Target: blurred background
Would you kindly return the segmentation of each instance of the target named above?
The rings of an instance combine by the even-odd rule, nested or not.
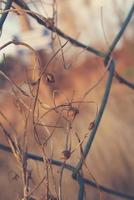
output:
[[[40,86],[38,98],[40,103],[35,110],[42,124],[37,126],[37,131],[42,142],[48,141],[45,147],[46,155],[58,160],[63,160],[63,152],[67,145],[71,150],[76,149],[67,162],[75,166],[80,158],[80,152],[77,135],[78,134],[81,140],[86,134],[90,134],[89,129],[90,123],[94,121],[97,111],[97,107],[99,108],[104,91],[107,77],[102,59],[85,50],[76,47],[68,42],[63,49],[59,52],[48,66],[42,79]],[[6,75],[0,74],[0,121],[13,138],[15,137],[21,147],[23,147],[23,143],[24,135],[27,134],[27,150],[42,155],[43,155],[40,145],[36,142],[32,118],[33,115],[31,111],[34,106],[34,96],[31,91],[36,92],[36,80],[39,76],[38,73],[45,69],[48,61],[61,46],[66,41],[39,24],[25,13],[22,14],[10,12],[1,31],[0,46],[8,42],[13,40],[25,43],[32,47],[34,51],[22,45],[10,45],[0,51],[0,70]],[[93,179],[92,174],[98,183],[127,194],[134,195],[134,162],[133,158],[134,150],[133,142],[134,134],[134,93],[131,89],[114,79],[108,103],[106,108],[95,139],[88,157],[86,161],[89,171],[83,166],[83,173],[86,178]],[[70,0],[24,0],[31,10],[49,19],[61,30],[68,35],[85,44],[105,52],[106,51],[118,32],[133,3],[133,0]],[[8,154],[0,151],[0,177],[1,175],[0,188],[1,200],[22,199],[23,193],[23,184],[21,171],[13,155]],[[134,15],[113,54],[116,61],[117,72],[129,81],[134,82]],[[71,173],[64,170],[62,185],[63,199],[77,199],[79,185],[71,179]],[[31,191],[41,181],[46,172],[44,165],[30,160],[28,163],[28,169],[31,173],[30,186]],[[51,169],[49,172],[49,181],[50,193],[56,200],[59,184],[60,168],[53,167],[54,177]],[[79,107],[79,113],[71,125],[71,129],[68,133],[68,124],[65,117],[74,117],[70,114],[69,105],[65,111],[60,108],[47,113],[48,110],[55,106],[67,103],[75,108]],[[98,190],[89,186],[85,186],[86,195],[85,199],[90,199],[95,200],[99,199]],[[33,194],[38,200],[45,199],[46,182],[43,182],[39,188],[35,190]],[[116,200],[122,199],[102,192],[102,199]],[[99,81],[97,80],[101,80],[97,85],[85,98],[85,103],[79,103],[87,91]],[[1,143],[8,144],[1,128],[0,131]],[[0,2],[1,9],[4,8],[4,3]],[[29,96],[24,95],[20,90],[26,92]],[[15,8],[19,9],[18,5],[12,4]]]

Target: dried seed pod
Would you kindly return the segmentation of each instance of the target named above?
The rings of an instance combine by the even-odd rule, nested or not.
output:
[[[20,178],[20,176],[14,171],[9,171],[8,176],[10,182],[14,180],[14,181],[18,181]]]
[[[63,154],[63,159],[68,160],[70,158],[71,154],[70,150],[65,150],[61,153]]]
[[[93,129],[95,124],[95,120],[93,121],[89,124],[89,125],[88,129],[91,130]]]
[[[46,81],[49,83],[55,83],[55,79],[53,74],[48,73],[46,76]]]
[[[74,119],[75,118],[78,113],[79,115],[79,109],[76,107],[74,107],[70,106],[69,109],[68,116],[70,119],[71,117],[73,121]]]

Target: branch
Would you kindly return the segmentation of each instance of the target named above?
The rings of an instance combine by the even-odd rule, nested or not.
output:
[[[116,72],[115,74],[115,78],[122,84],[124,84],[129,87],[129,88],[134,89],[134,83],[132,83],[128,81],[122,77]]]
[[[79,184],[79,187],[78,200],[82,200],[84,196],[85,188],[84,187],[85,183],[84,185],[84,180],[80,175],[79,177],[78,175],[77,180]]]
[[[123,34],[126,29],[126,28],[130,21],[133,15],[134,11],[134,3],[133,3],[129,12],[128,13],[128,14],[123,23],[120,30],[117,34],[113,41],[108,50],[107,55],[105,58],[105,61],[104,62],[106,66],[111,55],[117,44],[121,38]]]
[[[125,199],[134,200],[134,196],[128,195],[124,193],[116,191],[112,189],[106,187],[102,185],[99,185],[99,187],[101,190],[102,191],[109,194],[116,196],[121,197]],[[80,182],[80,181],[84,182],[84,184],[90,185],[91,186],[95,188],[97,187],[95,182],[91,180],[87,179],[86,179],[79,175],[75,178],[75,179],[79,181]],[[30,153],[26,153],[27,158],[30,159],[41,162],[43,162],[43,157]],[[9,147],[0,143],[0,150],[4,151],[5,152],[12,153],[12,149]],[[55,165],[61,167],[59,166],[63,166],[63,162],[57,160],[51,159],[48,160],[50,164]],[[68,170],[73,172],[75,168],[71,165],[64,163],[64,167]],[[81,187],[82,191],[83,191],[83,187],[82,189]],[[82,184],[83,184],[83,183],[79,183]],[[83,179],[83,181],[81,180]],[[80,186],[82,187],[82,185]]]
[[[4,13],[3,13],[0,19],[0,31],[1,31],[4,23],[8,14],[8,12]],[[4,10],[6,10],[10,9],[11,5],[12,7],[12,1],[14,0],[7,0],[6,5]]]
[[[82,167],[83,163],[87,156],[87,155],[89,152],[95,136],[96,134],[97,129],[100,123],[100,121],[102,117],[104,110],[106,106],[107,101],[109,96],[111,86],[114,74],[115,68],[114,60],[112,60],[110,61],[109,70],[109,75],[106,85],[105,93],[104,94],[100,108],[97,116],[95,122],[94,126],[91,132],[90,134],[89,132],[89,137],[87,142],[84,148],[83,153],[83,154],[74,171],[73,174],[74,178],[79,172],[79,171]]]
[[[27,13],[36,20],[39,24],[44,26],[51,31],[56,33],[63,38],[71,43],[72,45],[85,49],[90,52],[96,55],[104,58],[105,57],[105,53],[94,48],[86,45],[82,43],[67,35],[59,29],[52,24],[52,26],[49,22],[49,20],[44,17],[40,15],[36,14],[33,12],[32,11],[23,0],[14,0],[15,3],[23,9],[27,11],[31,11]]]
[[[133,15],[134,9],[134,3],[133,3],[131,8],[121,27],[120,31],[117,34],[117,35],[110,46],[107,52],[108,53],[102,52],[92,47],[86,45],[78,41],[62,32],[62,31],[53,25],[50,25],[50,23],[48,23],[48,19],[40,15],[36,14],[33,12],[32,11],[23,0],[14,0],[15,3],[19,6],[26,11],[30,11],[28,12],[27,12],[30,16],[34,18],[39,24],[44,26],[48,29],[53,32],[55,32],[60,36],[68,41],[73,45],[77,47],[83,48],[84,49],[100,57],[104,58],[104,62],[105,66],[107,65],[111,55],[117,44],[121,38],[123,34]],[[116,77],[119,81],[127,86],[132,89],[134,88],[134,84],[131,83],[126,80],[120,76],[118,75],[116,75]]]

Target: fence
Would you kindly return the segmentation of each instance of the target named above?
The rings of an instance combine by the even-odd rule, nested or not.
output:
[[[134,88],[134,83],[132,83],[120,76],[116,71],[116,63],[114,59],[113,57],[112,59],[112,54],[127,27],[134,13],[134,3],[133,3],[129,12],[120,29],[109,48],[107,52],[103,52],[89,46],[87,46],[70,37],[64,33],[59,29],[52,23],[47,19],[42,16],[31,11],[26,3],[22,0],[7,0],[5,8],[5,12],[3,12],[1,17],[0,20],[0,29],[1,31],[5,21],[8,14],[9,9],[12,7],[12,3],[14,2],[19,6],[29,15],[37,21],[37,23],[38,23],[47,28],[51,31],[56,33],[61,37],[62,37],[73,45],[80,48],[84,49],[100,57],[104,60],[104,64],[108,71],[109,75],[107,79],[105,90],[98,113],[95,120],[91,131],[88,138],[87,142],[84,147],[82,151],[82,155],[80,160],[79,161],[76,166],[73,166],[57,160],[49,159],[47,160],[49,164],[55,165],[61,167],[65,166],[63,167],[67,170],[71,171],[72,173],[72,178],[77,181],[79,185],[79,189],[78,198],[80,200],[84,199],[84,186],[87,185],[94,187],[99,187],[100,190],[110,194],[113,195],[121,197],[125,199],[134,199],[134,196],[133,196],[116,191],[100,185],[97,186],[95,182],[87,179],[83,177],[81,173],[81,169],[88,154],[89,155],[90,154],[90,150],[97,132],[97,129],[99,125],[104,111],[108,100],[113,78],[114,77],[121,83],[125,85],[133,90]],[[30,153],[25,152],[25,158],[27,159],[31,159],[37,161],[43,162],[43,158],[37,155]],[[6,151],[6,152],[10,153],[14,150],[13,149],[9,147],[2,144],[0,144],[0,150]],[[4,132],[6,132],[6,131],[2,125],[1,126]],[[16,44],[16,40],[11,42]],[[4,48],[5,46],[4,47],[0,47],[0,49]]]

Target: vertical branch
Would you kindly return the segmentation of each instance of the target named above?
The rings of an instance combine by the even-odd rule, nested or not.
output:
[[[120,30],[117,34],[117,35],[114,39],[112,43],[109,48],[107,55],[105,58],[105,65],[107,65],[109,59],[111,54],[119,41],[121,38],[123,34],[126,29],[126,28],[130,21],[133,15],[134,11],[134,3],[133,3],[131,8],[127,16],[122,25]]]
[[[1,31],[4,23],[8,14],[8,12],[4,13],[3,13],[0,19],[0,31]],[[14,0],[7,0],[7,2],[4,10],[6,10],[10,9],[11,5],[12,7],[12,1]]]
[[[102,101],[101,106],[99,110],[98,114],[95,121],[94,127],[92,131],[89,136],[87,143],[84,148],[83,152],[83,156],[78,163],[76,167],[76,168],[73,173],[73,177],[76,177],[83,164],[84,160],[86,159],[87,155],[89,152],[95,136],[96,134],[97,129],[100,123],[100,121],[101,119],[106,106],[107,101],[109,96],[111,86],[114,74],[115,67],[114,60],[112,60],[110,61],[109,70],[109,76],[107,82],[105,91]]]
[[[84,196],[84,191],[85,193],[84,188],[84,181],[82,177],[80,176],[78,177],[79,187],[78,200],[83,200]]]

